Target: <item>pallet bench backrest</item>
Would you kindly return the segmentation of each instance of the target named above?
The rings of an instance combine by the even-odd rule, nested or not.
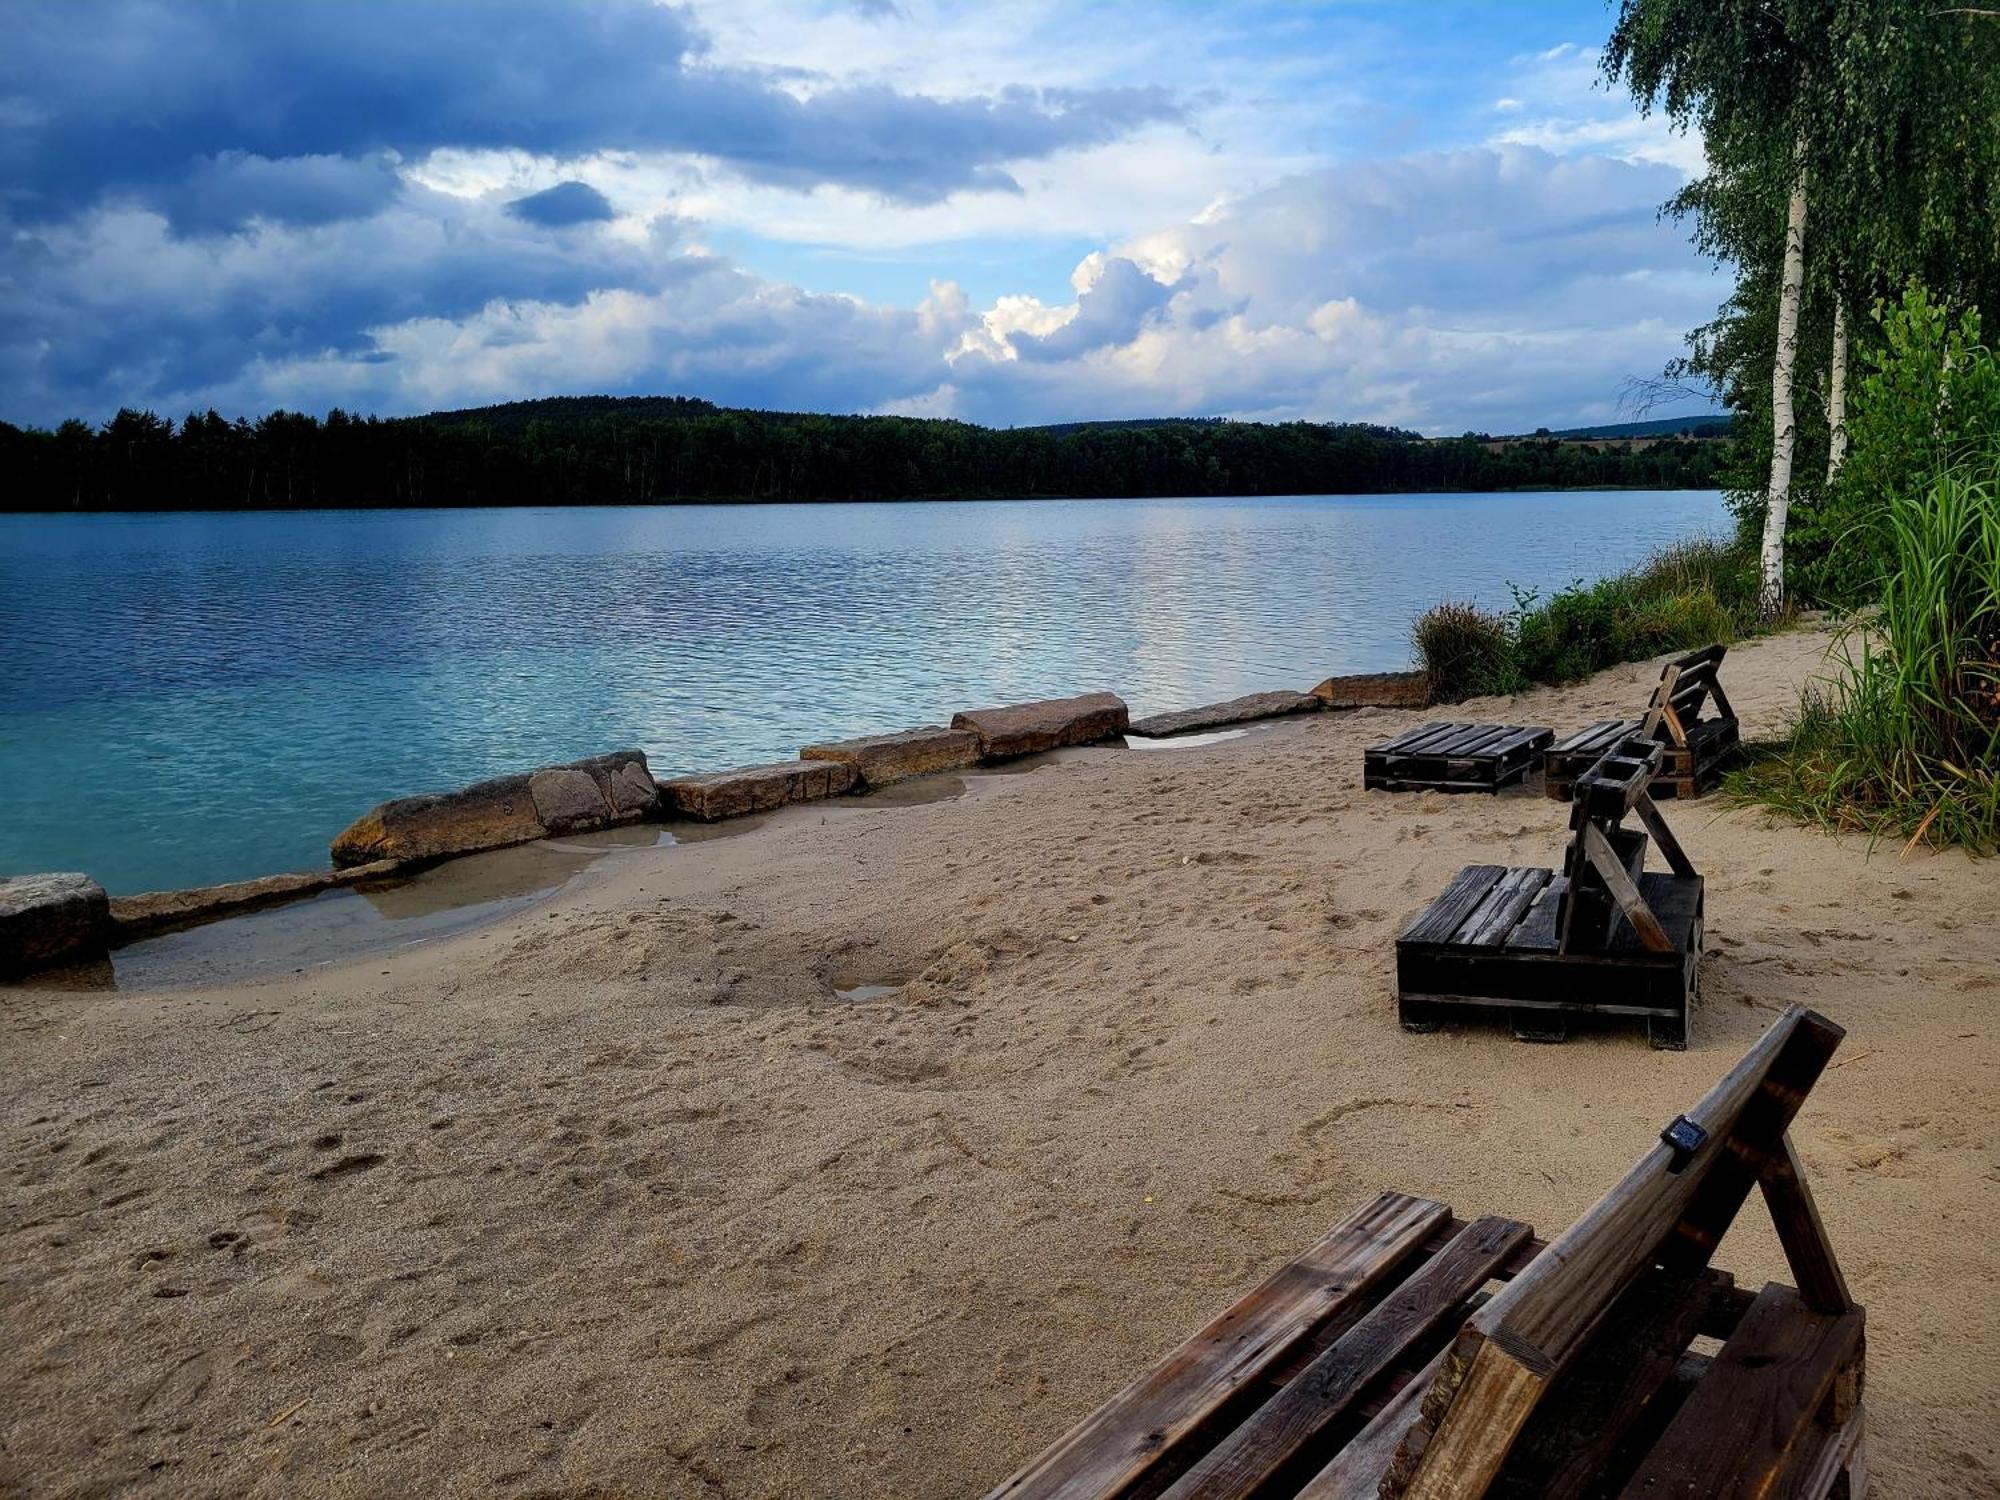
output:
[[[1685,748],[1688,743],[1688,731],[1699,719],[1704,704],[1712,700],[1719,718],[1735,717],[1717,675],[1727,648],[1720,643],[1667,662],[1649,700],[1639,733]]]
[[[1817,1312],[1846,1312],[1853,1305],[1786,1132],[1844,1032],[1818,1013],[1796,1005],[1788,1008],[1727,1076],[1688,1114],[1676,1120],[1622,1180],[1467,1320],[1404,1432],[1379,1493],[1441,1500],[1484,1495],[1545,1392],[1570,1367],[1620,1295],[1654,1265],[1691,1271],[1703,1268],[1755,1185],[1761,1188],[1803,1300]]]
[[[1694,870],[1651,801],[1648,789],[1661,767],[1664,746],[1642,734],[1632,734],[1611,748],[1576,781],[1571,802],[1571,839],[1565,851],[1562,872],[1565,881],[1557,917],[1558,949],[1565,953],[1601,951],[1608,944],[1621,911],[1645,946],[1665,953],[1675,947],[1640,895],[1638,885],[1650,833],[1677,874],[1693,876]],[[1635,811],[1648,832],[1622,827],[1624,817]]]

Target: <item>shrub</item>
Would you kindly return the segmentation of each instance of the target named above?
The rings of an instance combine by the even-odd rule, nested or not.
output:
[[[1738,793],[1824,825],[1989,853],[2000,847],[2000,438],[1978,460],[1957,462],[1934,476],[1925,489],[1891,494],[1882,512],[1887,561],[1879,611],[1864,623],[1866,634],[1850,633],[1848,655],[1831,683],[1805,693],[1791,740],[1784,750],[1738,774],[1733,783]]]
[[[1515,589],[1515,610],[1500,615],[1463,602],[1441,604],[1420,617],[1415,630],[1416,660],[1430,678],[1435,701],[1448,703],[1479,695],[1514,692],[1532,682],[1569,683],[1618,663],[1730,641],[1758,628],[1756,555],[1739,544],[1704,538],[1668,546],[1633,571],[1590,584],[1579,581],[1542,602],[1534,592]]]
[[[1518,674],[1514,666],[1511,622],[1504,616],[1483,610],[1472,603],[1449,601],[1434,606],[1418,618],[1413,631],[1417,661],[1428,680],[1433,700],[1448,703],[1486,694],[1513,691],[1518,685]]]

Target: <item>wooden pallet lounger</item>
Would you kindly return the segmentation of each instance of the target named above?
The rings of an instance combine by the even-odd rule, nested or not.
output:
[[[1636,733],[1659,740],[1666,748],[1663,764],[1651,787],[1654,796],[1692,797],[1712,787],[1740,746],[1739,723],[1717,677],[1727,647],[1718,644],[1668,662],[1641,719],[1599,722],[1548,748],[1545,765],[1545,790],[1551,798],[1568,801],[1575,780],[1612,745]],[[1712,702],[1715,712],[1709,719],[1699,717],[1705,702]]]
[[[1493,792],[1522,778],[1555,739],[1552,729],[1505,725],[1432,722],[1364,751],[1364,788],[1391,791],[1424,790]]]
[[[1470,1008],[1508,1013],[1518,1036],[1562,1041],[1570,1015],[1644,1016],[1656,1048],[1684,1049],[1702,947],[1704,886],[1647,793],[1664,751],[1657,742],[1634,735],[1615,747],[1577,781],[1571,814],[1572,835],[1561,870],[1474,865],[1461,870],[1438,899],[1408,925],[1396,944],[1399,1015],[1406,1029],[1427,1031]],[[1669,874],[1643,871],[1649,832],[1672,868]],[[1647,832],[1620,826],[1627,812],[1636,812]]]
[[[1786,1131],[1843,1033],[1820,1014],[1792,1006],[1691,1113],[1675,1120],[1616,1187],[1546,1248],[1526,1225],[1500,1216],[1461,1222],[1446,1205],[1390,1192],[1359,1209],[992,1492],[990,1497],[1296,1497],[1305,1500],[1645,1497],[1860,1497],[1864,1489],[1863,1312],[1850,1297]],[[1798,1287],[1741,1288],[1708,1261],[1754,1185],[1761,1188]]]

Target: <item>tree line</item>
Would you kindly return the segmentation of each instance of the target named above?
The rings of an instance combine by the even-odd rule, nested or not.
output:
[[[1727,463],[1728,442],[1671,438],[1644,442],[1563,442],[1544,437],[1499,442],[1478,434],[1435,441],[1407,431],[1370,425],[1182,420],[994,430],[953,420],[805,415],[725,409],[687,398],[560,398],[401,419],[274,412],[254,421],[198,412],[177,423],[150,412],[127,410],[98,427],[71,420],[52,431],[0,424],[0,471],[10,476],[3,508],[18,510],[228,509],[1099,496],[1109,497],[1481,491],[1554,488],[1713,488]]]

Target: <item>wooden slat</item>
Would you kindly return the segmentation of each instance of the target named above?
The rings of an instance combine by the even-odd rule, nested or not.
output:
[[[1294,1500],[1376,1500],[1380,1483],[1393,1458],[1402,1435],[1418,1411],[1426,1391],[1442,1367],[1445,1356],[1442,1350],[1357,1434],[1345,1444],[1324,1469],[1300,1490]]]
[[[1465,916],[1505,873],[1505,867],[1494,865],[1470,865],[1461,870],[1447,886],[1444,892],[1404,930],[1399,941],[1413,943],[1445,943],[1461,924]]]
[[[1533,1233],[1527,1224],[1488,1216],[1475,1221],[1444,1250],[1374,1307],[1338,1342],[1218,1444],[1166,1493],[1170,1500],[1246,1500],[1281,1482],[1318,1435],[1350,1408],[1359,1395],[1413,1345],[1461,1313],[1461,1306]]]
[[[1571,735],[1552,747],[1551,753],[1558,755],[1586,752],[1596,746],[1608,744],[1625,733],[1636,730],[1640,720],[1620,720],[1616,721],[1601,721]]]
[[[1436,746],[1459,736],[1469,726],[1461,722],[1439,722],[1427,727],[1427,733],[1398,747],[1398,753],[1407,755],[1432,752]]]
[[[1424,725],[1411,729],[1392,739],[1369,748],[1369,753],[1390,753],[1398,750],[1445,727],[1440,721],[1433,721]]]
[[[1748,1181],[1725,1142],[1741,1127],[1746,1139],[1777,1141],[1843,1034],[1838,1026],[1804,1007],[1792,1006],[1687,1116],[1708,1134],[1705,1143],[1684,1161],[1664,1143],[1654,1144],[1621,1181],[1467,1323],[1385,1482],[1384,1495],[1407,1494],[1431,1500],[1484,1493],[1546,1387],[1574,1359],[1588,1331],[1634,1277],[1672,1248],[1687,1266],[1703,1265],[1741,1203]]]
[[[1474,947],[1498,947],[1519,923],[1522,916],[1553,877],[1553,872],[1538,867],[1512,870],[1499,882],[1477,913],[1463,925],[1456,941]]]
[[[1622,1494],[1630,1500],[1653,1500],[1657,1497],[1765,1497],[1784,1492],[1784,1481],[1800,1457],[1801,1442],[1833,1389],[1836,1376],[1858,1349],[1864,1323],[1860,1309],[1826,1315],[1809,1309],[1793,1289],[1773,1283],[1766,1286]]]
[[[1648,793],[1637,798],[1633,805],[1634,810],[1673,871],[1684,877],[1693,877],[1697,872]]]
[[[1689,653],[1670,663],[1687,671],[1703,665],[1715,666],[1720,664],[1727,651],[1727,646],[1719,642]]]
[[[1623,863],[1596,825],[1591,823],[1583,829],[1584,848],[1592,866],[1608,888],[1623,914],[1647,949],[1657,952],[1673,952],[1676,947],[1646,903]]]
[[[1165,1455],[1212,1432],[1239,1394],[1250,1391],[1260,1376],[1323,1323],[1364,1299],[1451,1216],[1447,1205],[1387,1192],[1358,1211],[1099,1408],[1043,1454],[992,1491],[991,1497],[1113,1496],[1127,1488]]]
[[[1810,1451],[1802,1456],[1787,1500],[1820,1500],[1837,1493],[1845,1500],[1860,1500],[1866,1486],[1866,1409],[1858,1406],[1844,1424],[1835,1430],[1817,1427],[1808,1436]],[[1850,1480],[1845,1491],[1836,1491],[1836,1486],[1844,1474]]]
[[[1648,1272],[1622,1295],[1575,1363],[1528,1422],[1488,1500],[1570,1500],[1598,1490],[1608,1460],[1650,1402],[1667,1383],[1695,1336],[1715,1321],[1717,1305],[1733,1291],[1732,1279],[1717,1272]]]
[[[1788,1132],[1780,1137],[1779,1150],[1760,1163],[1758,1180],[1788,1262],[1805,1303],[1820,1313],[1844,1312],[1854,1305]]]
[[[1543,888],[1538,898],[1527,910],[1515,930],[1505,939],[1503,947],[1510,952],[1558,952],[1558,918],[1568,886],[1567,878],[1552,872],[1552,878]]]

